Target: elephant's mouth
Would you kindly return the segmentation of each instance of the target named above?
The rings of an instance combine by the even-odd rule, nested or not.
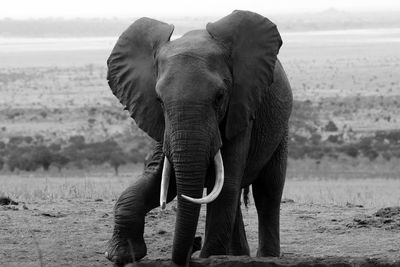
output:
[[[224,167],[220,149],[219,149],[214,157],[215,170],[216,176],[215,183],[213,189],[209,194],[202,198],[193,198],[189,196],[181,195],[181,197],[191,202],[198,204],[205,204],[209,203],[213,201],[217,198],[221,191],[223,186],[224,180]],[[160,195],[160,205],[162,209],[165,209],[166,205],[170,176],[171,170],[171,166],[169,160],[165,156],[162,174],[161,186]]]

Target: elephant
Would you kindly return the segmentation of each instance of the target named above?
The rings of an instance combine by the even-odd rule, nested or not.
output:
[[[143,236],[146,213],[157,207],[165,208],[165,204],[177,198],[176,220],[172,252],[172,262],[177,265],[187,265],[193,251],[195,236],[201,204],[207,204],[204,240],[199,256],[204,258],[214,255],[250,255],[240,206],[242,189],[251,186],[259,223],[257,256],[280,256],[279,220],[281,199],[286,175],[288,135],[288,123],[292,108],[292,91],[283,67],[277,57],[282,41],[276,25],[266,18],[253,12],[238,10],[215,22],[207,24],[206,29],[193,30],[171,41],[174,26],[149,18],[138,19],[120,36],[107,61],[108,71],[107,76],[109,87],[141,129],[155,140],[155,146],[142,175],[119,196],[114,208],[114,230],[105,252],[107,259],[117,264],[122,264],[140,260],[146,255],[147,249]],[[204,187],[208,193],[203,197]]]

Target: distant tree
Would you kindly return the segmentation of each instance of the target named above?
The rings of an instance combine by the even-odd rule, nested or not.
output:
[[[392,156],[392,155],[389,151],[385,151],[382,153],[382,157],[387,161],[391,161],[390,160]]]
[[[361,138],[361,139],[358,144],[359,149],[364,153],[366,153],[366,152],[371,150],[372,148],[372,143],[373,139],[370,137],[365,137]]]
[[[391,152],[393,156],[393,157],[400,158],[400,148],[396,148],[398,149],[393,149]]]
[[[114,168],[115,172],[115,173],[118,177],[119,172],[118,171],[120,166],[126,164],[127,162],[125,153],[121,150],[119,151],[114,151],[111,153],[108,161],[110,165]]]
[[[325,131],[330,132],[334,132],[338,131],[338,128],[334,122],[330,120],[326,126],[325,127]]]
[[[366,156],[370,161],[374,161],[379,155],[379,153],[372,149],[371,149],[367,151],[365,151],[363,152],[364,156]]]
[[[0,156],[6,156],[8,152],[7,153],[6,144],[4,142],[0,141]]]
[[[25,139],[25,137],[21,136],[12,136],[14,137],[10,137],[8,141],[7,145],[9,148],[16,147],[17,147],[24,143]]]
[[[294,145],[289,145],[288,154],[289,158],[297,159],[301,159],[305,156],[307,151],[306,150],[305,146],[300,145],[296,145],[292,144]]]
[[[328,140],[327,138],[328,142],[330,142],[336,144],[339,142],[339,136],[337,135],[332,135],[328,136]]]
[[[36,135],[35,136],[35,143],[40,145],[43,144],[45,139],[42,135],[38,134]]]
[[[336,160],[337,159],[340,157],[335,153],[331,153],[327,155],[329,156],[328,157]]]
[[[292,134],[292,138],[291,139],[295,142],[299,144],[305,144],[307,142],[307,138],[303,136],[296,134]]]
[[[84,136],[80,135],[75,135],[77,136],[71,136],[69,139],[69,143],[72,145],[79,147],[79,146],[83,146],[85,144],[85,140]]]
[[[35,158],[34,154],[32,152],[31,148],[22,148],[18,149],[15,149],[12,153],[8,158],[7,163],[11,172],[12,172],[16,169],[27,171],[35,171],[39,166],[36,161]]]
[[[119,146],[114,140],[106,140],[108,141],[101,142],[97,142],[86,144],[84,151],[84,158],[88,160],[90,162],[94,164],[102,164],[108,161],[112,152],[121,148]]]
[[[131,149],[128,155],[128,160],[133,163],[140,163],[144,162],[146,157],[147,153],[142,152],[139,150],[135,149]]]
[[[59,152],[61,149],[61,145],[56,143],[53,143],[48,146],[48,147],[51,152]]]
[[[42,166],[45,171],[48,171],[50,166],[53,161],[53,155],[50,151],[46,146],[38,146],[33,149],[33,153],[35,158],[36,164]]]
[[[324,155],[323,151],[316,150],[312,150],[308,152],[307,155],[310,158],[318,161],[322,159]]]
[[[70,161],[70,159],[61,153],[56,153],[54,154],[53,155],[53,163],[58,169],[60,173],[61,171],[61,169],[65,167]]]
[[[317,134],[318,133],[313,133],[310,138],[311,143],[314,145],[316,145],[320,144],[322,138],[321,135]]]
[[[340,149],[344,154],[353,158],[355,158],[359,155],[359,151],[355,146],[351,145],[348,145],[344,146]]]
[[[26,136],[25,135],[24,140],[27,144],[31,144],[33,142],[33,138],[30,136]]]

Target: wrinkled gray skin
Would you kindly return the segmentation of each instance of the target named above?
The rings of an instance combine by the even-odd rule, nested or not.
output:
[[[188,33],[180,38],[161,45],[154,54],[156,72],[155,91],[163,113],[165,125],[163,136],[158,142],[141,178],[123,192],[116,204],[114,235],[107,248],[108,258],[116,263],[121,264],[132,261],[132,250],[134,254],[134,260],[138,260],[146,255],[147,249],[143,239],[144,219],[147,212],[159,206],[160,184],[164,155],[168,158],[173,168],[168,195],[168,202],[178,196],[178,201],[172,258],[175,263],[181,265],[187,264],[190,257],[199,216],[200,205],[192,203],[182,198],[181,194],[201,198],[204,186],[211,192],[214,184],[214,168],[212,160],[217,151],[221,149],[225,172],[225,180],[222,191],[216,200],[207,205],[205,240],[199,257],[224,254],[241,255],[249,255],[249,249],[246,238],[240,207],[241,189],[251,185],[259,221],[259,244],[257,256],[280,256],[279,222],[280,204],[285,178],[287,154],[288,122],[292,106],[292,95],[290,86],[281,63],[276,59],[273,69],[273,81],[271,85],[267,83],[262,86],[260,103],[245,103],[246,108],[255,110],[243,127],[236,125],[228,125],[230,120],[241,124],[241,118],[235,118],[235,113],[228,113],[236,108],[233,103],[235,80],[235,64],[239,64],[229,52],[230,48],[205,30],[196,30]],[[243,79],[250,82],[259,78],[250,76]],[[132,116],[137,120],[139,114]]]

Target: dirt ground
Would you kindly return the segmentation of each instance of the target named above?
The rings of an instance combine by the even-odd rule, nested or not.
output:
[[[0,266],[60,266],[103,266],[109,264],[103,255],[106,242],[111,236],[113,224],[112,213],[113,201],[98,199],[93,200],[78,199],[53,202],[36,202],[16,205],[0,206]],[[317,258],[351,258],[365,257],[380,261],[391,262],[400,260],[400,208],[387,209],[378,211],[350,204],[343,206],[300,204],[286,199],[282,205],[281,226],[282,259]],[[170,203],[165,211],[153,210],[146,217],[145,239],[148,247],[147,259],[170,258],[174,225],[176,203]],[[257,252],[257,218],[254,204],[247,209],[242,208],[248,240],[250,245],[252,256]],[[205,209],[202,209],[197,235],[204,235]]]

